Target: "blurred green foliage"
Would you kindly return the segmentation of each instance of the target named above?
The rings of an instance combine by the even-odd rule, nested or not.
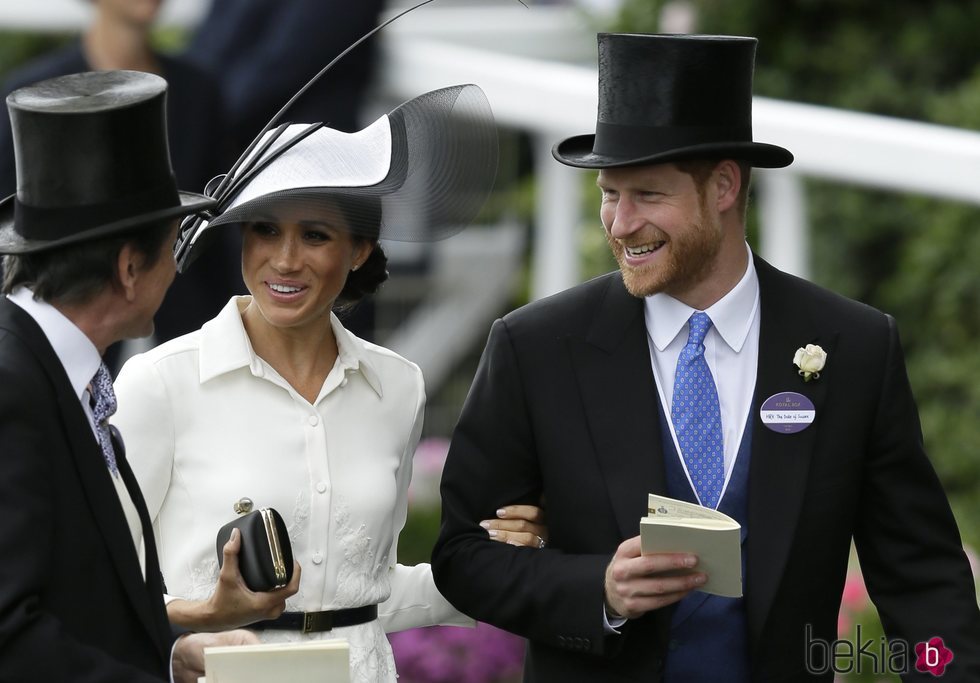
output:
[[[814,281],[894,315],[899,324],[928,451],[949,495],[966,542],[980,547],[980,358],[975,341],[980,337],[980,210],[977,206],[812,180],[807,183]],[[698,16],[697,32],[757,36],[758,40],[755,94],[980,130],[980,55],[977,51],[976,27],[980,25],[980,3],[957,0],[894,0],[888,3],[858,0],[690,0]],[[616,31],[655,32],[664,0],[626,0]]]
[[[440,522],[440,507],[436,505],[417,505],[410,504],[406,523],[398,537],[398,562],[404,565],[412,565],[430,562],[431,551],[437,540]]]
[[[42,34],[5,30],[0,32],[0,80],[2,80],[10,70],[29,60],[61,47],[74,37],[70,34]]]

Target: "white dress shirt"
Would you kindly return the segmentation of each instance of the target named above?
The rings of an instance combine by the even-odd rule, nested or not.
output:
[[[394,665],[385,632],[440,623],[471,624],[436,591],[428,563],[410,567],[396,564],[397,539],[407,515],[407,493],[414,452],[421,431],[424,402],[423,378],[417,366],[388,350],[356,338],[331,315],[339,355],[313,404],[304,399],[269,365],[254,353],[240,317],[251,298],[235,297],[203,328],[128,360],[115,385],[120,407],[113,421],[126,438],[128,457],[146,498],[157,541],[161,567],[171,596],[205,600],[212,592],[219,572],[214,538],[219,527],[234,518],[233,503],[246,496],[258,507],[275,507],[287,523],[294,556],[302,566],[301,590],[286,603],[289,611],[331,610],[379,603],[380,621],[306,635],[293,631],[264,631],[259,634],[265,641],[344,637],[351,643],[352,681],[395,681]]]
[[[17,287],[8,296],[9,300],[24,310],[38,324],[65,370],[73,390],[79,401],[97,441],[96,430],[88,387],[99,368],[102,361],[97,349],[87,335],[51,304],[34,298],[33,294],[27,287]],[[145,563],[141,525],[135,505],[121,477],[110,473],[111,478],[123,509],[134,544],[138,551],[140,566],[145,578]]]
[[[757,371],[760,322],[759,309],[759,286],[751,251],[746,244],[748,263],[745,273],[733,289],[706,310],[713,323],[704,340],[706,361],[714,379],[719,399],[724,445],[725,481],[719,501],[723,498],[742,439],[753,397]],[[689,320],[695,309],[664,293],[659,293],[645,298],[645,319],[655,381],[676,451],[681,454],[674,426],[670,418],[677,361],[689,335]],[[619,633],[617,629],[625,623],[625,619],[612,617],[603,610],[604,628],[608,633]],[[681,462],[690,483],[686,464],[681,456]]]
[[[704,340],[706,361],[716,385],[720,408],[724,447],[725,481],[724,495],[742,439],[753,397],[757,371],[760,321],[759,310],[759,286],[751,252],[746,244],[748,264],[744,274],[736,286],[705,311],[713,323]],[[670,415],[677,360],[688,339],[689,329],[688,320],[696,310],[666,294],[661,293],[645,298],[645,318],[655,380],[677,454],[681,451]],[[686,462],[681,459],[687,475]]]

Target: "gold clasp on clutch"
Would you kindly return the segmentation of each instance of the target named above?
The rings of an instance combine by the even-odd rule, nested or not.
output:
[[[234,503],[233,508],[236,514],[245,514],[251,512],[253,508],[253,501],[247,497],[243,497]]]

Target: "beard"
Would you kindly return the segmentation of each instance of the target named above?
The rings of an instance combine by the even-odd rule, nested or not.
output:
[[[706,212],[702,208],[698,215],[683,232],[669,238],[659,230],[655,240],[664,239],[668,240],[659,248],[664,251],[660,262],[638,267],[630,266],[625,260],[625,247],[606,231],[606,239],[618,263],[626,289],[635,297],[645,297],[662,292],[671,295],[678,295],[688,291],[708,277],[714,266],[715,259],[721,249],[723,238],[723,232],[719,220],[705,221]]]

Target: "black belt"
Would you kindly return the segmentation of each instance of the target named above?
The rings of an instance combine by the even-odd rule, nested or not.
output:
[[[285,612],[275,619],[260,621],[249,625],[245,628],[261,630],[293,630],[305,633],[329,631],[336,628],[361,624],[375,620],[377,616],[377,605],[367,605],[362,607],[315,612]]]

